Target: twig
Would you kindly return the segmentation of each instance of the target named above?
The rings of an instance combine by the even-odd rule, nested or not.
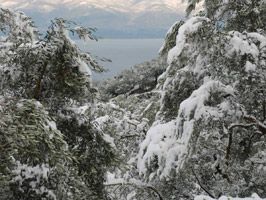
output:
[[[231,130],[237,127],[246,128],[253,127],[251,126],[256,126],[257,124],[256,123],[246,124],[242,124],[238,123],[240,124],[233,124],[227,129]]]
[[[131,182],[126,182],[120,181],[122,182],[114,183],[107,183],[103,185],[107,187],[110,186],[125,186],[129,185],[127,186],[139,187],[143,187],[147,189],[151,190],[155,193],[156,193],[159,198],[159,200],[163,200],[163,198],[159,191],[154,187],[150,185],[144,185],[146,184],[139,185],[135,183]]]
[[[196,179],[198,183],[202,190],[204,190],[211,198],[216,199],[215,196],[210,193],[201,183],[195,172],[193,168],[191,168],[194,176],[195,176]]]
[[[260,131],[261,131],[261,133],[265,135],[266,133],[266,125],[260,121],[255,118],[254,116],[253,116],[248,115],[244,116],[244,119],[251,122],[255,123]]]
[[[229,139],[227,148],[226,157],[227,161],[229,158],[229,157],[231,149],[232,141],[233,137],[233,133],[232,131],[233,129],[238,127],[246,129],[251,127],[256,126],[258,130],[258,131],[254,132],[258,134],[266,135],[266,125],[261,122],[254,117],[255,116],[246,115],[243,117],[247,122],[248,120],[249,124],[237,123],[239,124],[233,124],[228,128],[229,130]]]

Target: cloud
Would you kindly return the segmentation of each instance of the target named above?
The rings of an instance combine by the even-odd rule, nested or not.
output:
[[[17,2],[16,1],[12,1],[0,0],[0,3],[1,7],[13,7],[17,6]]]
[[[62,1],[56,0],[18,0],[0,0],[0,3],[1,7],[9,8],[18,10],[21,9],[36,9],[40,11],[47,12],[49,12],[56,8]]]

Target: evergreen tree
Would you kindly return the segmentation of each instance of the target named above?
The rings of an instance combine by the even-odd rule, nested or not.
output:
[[[102,67],[87,53],[82,52],[69,37],[69,32],[77,35],[82,39],[96,39],[93,35],[94,29],[77,26],[74,22],[70,22],[63,19],[54,19],[43,39],[39,35],[31,20],[22,13],[16,13],[2,9],[0,13],[0,26],[4,36],[1,41],[1,61],[0,65],[1,93],[4,103],[7,99],[16,99],[1,111],[1,118],[6,118],[1,124],[1,142],[11,141],[10,148],[5,148],[8,152],[2,157],[1,175],[5,178],[1,184],[9,196],[3,199],[105,199],[103,183],[106,168],[114,163],[114,150],[104,136],[101,130],[92,124],[95,90],[92,86],[91,79],[91,69],[98,72],[104,71]]]
[[[166,71],[160,78],[157,88],[162,90],[162,98],[160,110],[157,114],[156,120],[148,132],[140,147],[138,166],[144,180],[162,189],[163,196],[167,199],[177,198],[192,199],[195,194],[205,193],[213,198],[217,198],[221,195],[226,195],[246,197],[257,192],[260,196],[265,197],[265,151],[265,86],[266,81],[265,60],[265,26],[261,20],[265,18],[265,1],[209,1],[205,0],[203,14],[197,15],[185,21],[182,26],[171,29],[169,35],[176,35],[175,46],[168,53],[168,61],[169,65]],[[199,1],[189,1],[188,12],[191,12]],[[172,46],[170,39],[164,46]],[[243,16],[246,20],[243,24]]]
[[[138,65],[101,85],[99,95],[91,83],[91,70],[98,72],[105,70],[89,54],[82,52],[71,39],[69,32],[83,39],[94,39],[94,29],[78,26],[74,23],[60,18],[53,20],[44,37],[40,37],[30,18],[21,13],[0,9],[0,28],[3,36],[0,41],[0,151],[0,199],[52,199],[96,199],[139,199],[194,199],[195,195],[205,194],[195,199],[217,199],[224,195],[236,197],[247,197],[255,193],[262,197],[266,197],[265,183],[266,155],[266,90],[266,48],[265,17],[266,5],[264,0],[188,0],[187,15],[194,11],[198,3],[203,2],[203,10],[186,20],[175,23],[168,32],[158,59]],[[115,150],[120,153],[120,166],[115,155]],[[95,102],[99,96],[103,102]],[[164,64],[167,58],[168,67]]]

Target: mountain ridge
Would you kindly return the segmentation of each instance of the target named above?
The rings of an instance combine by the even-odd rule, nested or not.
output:
[[[35,9],[41,12],[50,12],[59,7],[65,7],[71,10],[79,8],[85,8],[89,9],[93,8],[100,9],[112,12],[118,12],[131,13],[131,14],[135,13],[146,12],[147,10],[160,11],[163,9],[171,10],[173,12],[184,10],[185,4],[180,0],[156,0],[152,1],[146,0],[127,0],[129,1],[121,0],[65,0],[61,1],[55,0],[52,2],[48,0],[30,0],[32,1],[24,0],[0,0],[1,5],[7,7],[18,9]]]
[[[75,21],[81,25],[98,28],[97,34],[99,37],[110,38],[163,38],[169,27],[176,21],[184,16],[183,9],[184,4],[182,4],[178,1],[170,0],[157,0],[153,1],[143,0],[131,0],[127,1],[123,0],[114,0],[110,1],[104,0],[94,1],[96,0],[65,0],[61,1],[55,0],[51,2],[47,0],[32,0],[31,2],[24,0],[14,0],[10,1],[0,0],[1,5],[14,9],[23,11],[33,18],[37,25],[41,30],[45,30],[50,23],[50,20],[57,17],[61,17]]]

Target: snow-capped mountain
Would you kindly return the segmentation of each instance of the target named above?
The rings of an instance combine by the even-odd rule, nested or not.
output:
[[[36,9],[43,12],[49,12],[55,9],[59,6],[63,6],[70,9],[83,8],[88,8],[88,9],[92,8],[101,9],[109,11],[121,12],[130,13],[136,13],[150,11],[159,11],[163,9],[169,9],[167,10],[177,11],[183,9],[184,5],[181,0],[52,0],[54,1],[48,0],[0,0],[0,4],[5,7],[10,7],[20,9]]]
[[[77,21],[83,25],[97,27],[101,36],[108,37],[162,37],[170,26],[179,18],[183,15],[185,6],[182,2],[182,0],[0,0],[0,5],[2,6],[24,11],[36,21],[38,26],[47,26],[50,20],[55,17],[62,17]]]
[[[151,11],[159,11],[164,10],[175,11],[182,9],[183,5],[185,4],[181,4],[179,0],[126,0],[88,0],[84,1],[78,0],[74,0],[76,1],[68,1],[68,4],[74,7],[84,6],[90,8],[95,8],[102,9],[110,11],[122,12],[127,13],[137,13]]]

